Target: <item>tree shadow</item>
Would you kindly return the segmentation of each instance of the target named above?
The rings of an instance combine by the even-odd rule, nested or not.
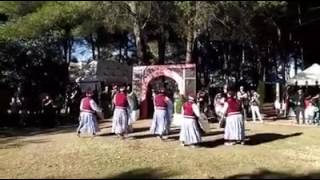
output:
[[[10,141],[15,141],[21,139],[22,139],[25,137],[29,137],[39,135],[51,135],[65,133],[76,132],[76,126],[72,125],[67,125],[69,126],[61,126],[49,129],[35,128],[0,128],[0,140],[1,144],[8,143],[12,142]]]
[[[168,171],[160,169],[152,168],[139,168],[141,169],[136,169],[125,172],[111,177],[102,178],[105,179],[165,179],[178,174],[176,172]]]
[[[7,137],[26,136],[31,136],[43,134],[53,134],[66,133],[76,131],[76,126],[72,125],[74,126],[61,126],[53,128],[48,129],[36,128],[0,128],[0,138]]]
[[[257,145],[264,143],[268,143],[277,140],[284,139],[288,138],[302,135],[304,133],[298,132],[300,133],[296,133],[285,135],[273,133],[266,133],[256,134],[246,137],[249,139],[246,143],[246,145],[252,145],[250,146]]]
[[[320,172],[310,172],[306,174],[295,174],[279,172],[275,172],[264,169],[261,169],[257,171],[257,172],[249,174],[239,174],[224,178],[227,179],[319,179],[320,177]]]
[[[12,140],[8,140],[0,141],[1,145],[0,144],[0,149],[3,149],[18,148],[28,144],[37,144],[49,142],[49,140],[43,139],[39,139],[37,140],[24,140],[12,142]]]

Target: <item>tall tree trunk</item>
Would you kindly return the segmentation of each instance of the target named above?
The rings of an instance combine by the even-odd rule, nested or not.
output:
[[[191,14],[188,20],[187,25],[187,39],[186,56],[186,63],[192,63],[192,55],[193,43],[195,38],[196,30],[194,26],[194,22],[193,22],[191,17],[192,17],[196,16],[197,10],[197,1],[190,1],[191,10]]]
[[[124,51],[124,56],[126,61],[128,61],[128,57],[129,59],[128,54],[128,42],[126,38],[126,41]]]
[[[66,64],[67,62],[68,64],[68,42],[66,38],[63,43],[63,56]]]
[[[300,43],[300,47],[301,61],[301,68],[304,69],[304,50],[301,44]]]
[[[295,74],[294,72],[295,76],[297,74],[297,70],[298,70],[297,66],[298,62],[297,64],[297,58],[295,56],[294,61],[294,70]]]
[[[193,37],[193,31],[191,20],[188,20],[188,24],[187,27],[188,25],[187,32],[188,30],[187,35],[187,41],[186,56],[186,63],[192,63],[192,53]]]
[[[122,62],[122,43],[123,42],[119,43],[119,59],[118,59],[121,64]]]
[[[228,69],[227,56],[227,47],[226,49],[225,45],[226,47],[225,42],[223,42],[223,69],[226,70]]]
[[[226,43],[224,40],[222,43],[223,59],[223,79],[225,80],[225,84],[228,84],[227,70],[228,68],[227,51]]]
[[[96,53],[95,42],[93,35],[93,34],[90,35],[90,40],[92,53],[92,57],[95,61],[96,57]]]
[[[232,43],[230,42],[228,42],[228,46],[227,55],[227,63],[226,61],[227,65],[228,67],[228,65],[231,61],[231,57]]]
[[[69,40],[70,42],[71,30],[67,28],[64,31],[63,48],[63,54],[65,61],[65,70],[68,77],[69,77],[69,67],[71,58],[70,55],[71,50],[70,49],[70,44]]]
[[[72,58],[72,51],[73,41],[71,36],[69,36],[68,45],[68,60],[69,64]]]
[[[244,67],[243,67],[245,63],[245,47],[244,43],[242,43],[241,48],[242,48],[241,51],[241,61],[240,65],[241,63],[240,68],[240,72],[239,70],[240,76],[239,74],[241,80],[243,77],[243,71]]]
[[[97,58],[100,59],[101,59],[101,48],[97,43]]]
[[[68,57],[68,51],[69,47],[68,42],[68,37],[67,32],[65,32],[65,36],[63,42],[63,56],[66,64],[67,63],[69,62]]]
[[[302,22],[301,19],[301,5],[299,1],[297,5],[298,17],[298,22],[301,27]],[[301,64],[303,70],[304,68],[304,61],[303,48],[300,41],[299,42],[300,48],[301,60]]]
[[[270,60],[271,56],[270,58],[271,54],[271,49],[270,48],[271,44],[272,43],[268,42],[267,49],[267,59],[266,57],[267,61],[267,62],[264,63],[263,70],[263,81],[267,81],[266,80],[267,67],[265,67],[269,64]]]
[[[135,40],[137,52],[137,56],[138,58],[139,64],[143,64],[146,63],[146,52],[144,44],[144,40],[143,36],[140,21],[137,12],[137,8],[139,2],[135,1],[131,1],[130,3],[129,1],[129,5],[134,15],[133,30],[134,30]]]
[[[160,64],[164,64],[165,60],[166,43],[166,39],[164,30],[163,25],[161,25],[160,30],[160,36],[158,40],[158,56],[159,60],[158,63]]]

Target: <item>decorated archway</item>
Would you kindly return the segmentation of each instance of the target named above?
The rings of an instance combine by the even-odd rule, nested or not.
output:
[[[141,118],[146,118],[148,111],[148,106],[150,106],[146,100],[147,98],[148,84],[154,79],[163,76],[168,77],[172,79],[177,83],[180,93],[185,95],[189,93],[196,93],[196,68],[195,64],[183,64],[179,65],[165,65],[143,66],[137,66],[133,67],[133,91],[138,95],[141,105],[140,112]]]

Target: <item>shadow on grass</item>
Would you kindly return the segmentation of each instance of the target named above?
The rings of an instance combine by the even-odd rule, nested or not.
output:
[[[208,148],[212,148],[223,145],[224,143],[224,139],[215,139],[217,140],[209,141],[205,141],[200,143],[199,146],[201,147]]]
[[[48,140],[43,139],[40,139],[36,140],[25,140],[10,142],[0,141],[1,145],[0,144],[0,149],[3,149],[18,148],[28,144],[35,144],[46,143],[50,141]]]
[[[286,135],[279,134],[273,133],[266,133],[256,134],[249,136],[248,136],[245,138],[249,140],[246,140],[245,144],[251,146],[267,143],[274,141],[288,138],[302,135],[303,133],[299,132],[301,133],[297,133]],[[224,139],[222,138],[211,141],[205,141],[201,143],[200,144],[201,147],[210,148],[212,148],[223,145],[224,143]]]
[[[76,132],[77,125],[69,125],[67,126],[60,126],[53,128],[48,129],[38,128],[0,128],[0,138],[12,137],[25,136],[31,136],[43,134],[58,134],[63,133]]]
[[[58,134],[69,133],[74,132],[76,135],[76,125],[69,125],[65,126],[61,126],[49,129],[35,128],[0,128],[0,143],[5,146],[6,145],[11,143],[16,143],[16,141],[25,141],[24,138],[26,137],[30,137],[40,135],[53,135]],[[15,147],[17,146],[15,145],[11,145]],[[29,142],[32,143],[32,141]],[[33,142],[36,143],[36,141]]]
[[[304,174],[296,174],[279,172],[275,172],[264,169],[261,169],[255,173],[247,174],[239,174],[224,178],[227,179],[316,179],[320,178],[320,172],[311,172]]]
[[[177,173],[160,169],[152,168],[142,168],[140,169],[136,169],[125,172],[111,177],[107,177],[103,179],[163,179],[171,177],[177,175]]]
[[[277,140],[284,139],[288,138],[302,135],[304,133],[298,132],[300,133],[296,133],[285,135],[273,133],[265,133],[255,134],[247,137],[249,140],[245,143],[248,145],[257,145],[265,143],[268,143]]]

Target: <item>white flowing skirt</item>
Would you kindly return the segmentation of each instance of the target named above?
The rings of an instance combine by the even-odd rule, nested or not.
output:
[[[91,134],[99,132],[100,130],[98,126],[97,119],[96,120],[96,115],[92,113],[84,112],[80,112],[79,123],[78,131],[80,131],[80,133],[86,133]]]
[[[170,128],[169,117],[167,111],[168,110],[162,110],[156,109],[154,113],[153,118],[152,124],[150,130],[151,133],[154,134],[160,135],[164,135],[169,133],[169,126]]]
[[[226,123],[224,131],[224,139],[227,140],[238,140],[236,141],[244,140],[245,136],[245,131],[243,119],[241,114],[236,114],[238,115],[234,115],[228,116],[226,118]]]
[[[201,136],[195,119],[187,118],[183,118],[182,122],[181,123],[180,137],[179,140],[185,144],[187,145],[196,144],[201,142]]]
[[[128,123],[128,117],[127,110],[125,109],[115,109],[114,112],[113,116],[112,129],[112,133],[119,134],[124,134],[128,133],[129,124]]]

